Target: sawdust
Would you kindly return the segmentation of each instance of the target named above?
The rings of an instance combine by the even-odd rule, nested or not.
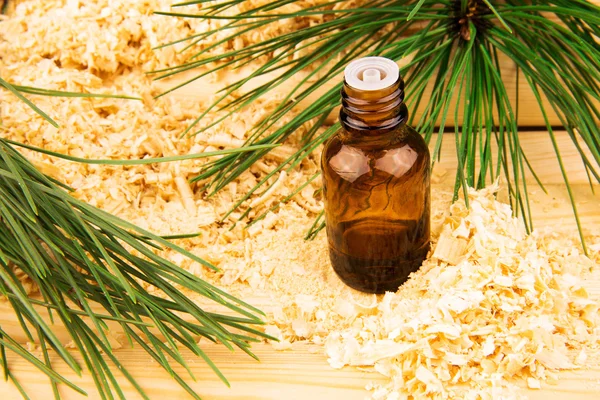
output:
[[[585,276],[600,260],[600,239],[591,236],[592,262],[577,253],[577,238],[549,232],[526,236],[518,221],[511,218],[507,206],[493,201],[490,190],[474,194],[470,212],[459,202],[450,209],[451,193],[436,188],[432,194],[432,252],[425,265],[398,293],[378,297],[361,293],[344,286],[329,266],[325,234],[308,243],[303,237],[322,207],[318,196],[319,178],[312,182],[299,195],[249,228],[244,221],[231,226],[251,206],[248,217],[259,216],[318,171],[319,149],[293,171],[274,174],[265,187],[252,195],[243,206],[220,223],[231,206],[294,151],[307,127],[302,127],[291,139],[210,199],[198,186],[188,184],[206,161],[200,160],[129,167],[82,165],[23,150],[42,171],[74,187],[76,197],[162,235],[198,232],[200,236],[176,242],[216,265],[221,271],[210,271],[168,250],[164,255],[199,277],[247,300],[267,312],[267,332],[281,340],[271,344],[281,350],[290,348],[292,342],[304,340],[326,346],[332,366],[370,366],[390,379],[389,386],[373,387],[373,398],[403,398],[407,389],[423,397],[441,398],[454,396],[450,384],[464,384],[471,392],[485,389],[492,398],[515,391],[505,385],[507,378],[523,377],[532,389],[556,380],[558,369],[596,362],[598,292],[585,297]],[[160,44],[218,27],[221,21],[187,20],[152,15],[153,10],[168,10],[171,0],[99,0],[94,2],[68,1],[20,1],[9,18],[0,22],[0,76],[16,84],[79,92],[114,93],[140,97],[141,101],[110,99],[74,99],[35,97],[35,102],[62,125],[55,130],[10,93],[0,91],[1,133],[4,137],[75,156],[90,158],[137,158],[188,154],[240,146],[248,136],[250,127],[279,105],[280,97],[265,98],[197,136],[178,137],[215,97],[209,95],[206,102],[170,96],[154,99],[162,89],[146,72],[176,65],[191,53],[215,42],[219,35],[180,54],[181,46],[153,51]],[[226,45],[226,49],[238,48],[321,20],[284,20],[258,36],[246,35]],[[214,122],[223,115],[211,111],[202,123]],[[318,3],[306,1],[297,5],[308,6]],[[248,1],[243,7],[260,4]]]

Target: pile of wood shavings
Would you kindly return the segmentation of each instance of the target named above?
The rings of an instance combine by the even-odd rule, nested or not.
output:
[[[470,190],[468,210],[463,201],[453,204],[435,249],[417,273],[395,293],[387,293],[370,312],[357,318],[351,327],[329,334],[325,346],[330,364],[337,369],[346,365],[373,366],[376,371],[389,378],[389,385],[371,385],[373,399],[440,398],[495,398],[517,396],[517,388],[507,383],[507,378],[525,378],[530,388],[539,389],[542,382],[556,383],[558,370],[575,368],[586,363],[588,355],[598,352],[600,341],[600,319],[597,299],[591,299],[582,281],[598,265],[578,251],[576,246],[565,246],[565,240],[537,234],[527,235],[520,221],[513,217],[509,206],[494,199],[495,186],[481,191]]]

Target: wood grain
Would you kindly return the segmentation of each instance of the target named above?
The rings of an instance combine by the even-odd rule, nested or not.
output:
[[[206,343],[203,348],[233,384],[228,389],[202,361],[189,354],[186,358],[197,380],[187,379],[187,383],[205,399],[349,399],[363,399],[367,393],[364,388],[368,382],[382,380],[378,374],[350,368],[335,370],[329,367],[320,347],[304,343],[295,343],[292,351],[276,352],[267,344],[254,345],[253,349],[262,361],[258,362],[239,352],[231,353],[222,347]],[[547,133],[534,132],[522,135],[521,141],[534,167],[544,182],[548,182],[547,195],[528,178],[536,227],[551,227],[558,225],[563,229],[575,229],[570,205]],[[183,399],[189,396],[140,348],[125,348],[113,352],[138,381],[152,399]],[[531,400],[591,400],[600,398],[600,367],[563,373],[557,386],[545,385],[538,391],[524,389]],[[592,227],[600,225],[600,196],[591,192],[577,152],[565,132],[558,132],[557,138],[564,162],[572,179],[574,192],[578,200],[579,212],[585,226]],[[9,352],[9,362],[12,371],[28,391],[32,399],[51,398],[51,390],[46,377],[32,366]],[[434,188],[447,188],[452,185],[456,167],[452,137],[450,136],[442,153],[442,161],[437,168],[444,169],[446,173],[435,172]],[[99,398],[95,391],[93,381],[89,372],[78,378],[63,362],[56,361],[54,365],[57,371],[85,389],[91,399]],[[7,304],[0,304],[0,323],[3,329],[23,343],[26,339]],[[0,399],[9,400],[21,398],[12,383],[0,382]],[[600,298],[600,270],[584,283],[593,297]],[[246,300],[268,312],[271,307],[268,300],[258,292],[254,297]],[[128,400],[140,398],[130,383],[124,377],[119,381]],[[60,389],[64,399],[78,399],[83,397],[64,387]],[[55,334],[65,342],[70,340],[64,328],[56,325]],[[177,372],[185,373],[180,367]]]
[[[367,393],[364,387],[370,382],[384,383],[379,374],[348,368],[336,370],[328,366],[325,356],[309,345],[297,343],[292,351],[274,352],[269,345],[258,345],[253,348],[261,360],[257,362],[239,352],[233,353],[214,345],[203,347],[208,355],[217,362],[220,369],[231,380],[231,388],[225,387],[205,364],[192,358],[186,359],[198,381],[186,380],[189,385],[206,400],[239,400],[243,399],[280,400],[332,399],[363,400]],[[130,370],[151,399],[184,399],[191,398],[171,380],[168,374],[162,370],[142,352],[128,349],[115,352],[120,361]],[[542,390],[524,390],[531,400],[598,400],[600,368],[562,373],[559,385],[543,385]],[[32,395],[32,399],[45,399],[51,396],[47,379],[43,377],[29,364],[19,359],[10,357],[10,362],[25,389]],[[90,376],[77,377],[63,363],[55,363],[56,371],[72,379],[74,383],[87,390],[90,399],[98,399]],[[13,386],[0,382],[0,388],[3,400],[16,400],[21,398]],[[141,399],[129,383],[122,379],[122,388],[127,400]],[[60,389],[65,399],[81,399],[86,398],[65,388]],[[180,368],[175,368],[178,373],[186,373]],[[523,382],[515,382],[523,387]]]
[[[544,131],[536,132],[523,132],[519,134],[519,139],[526,157],[530,162],[535,173],[544,184],[563,184],[564,182],[556,154],[549,133]],[[584,169],[580,154],[569,136],[563,132],[556,132],[557,148],[558,148],[570,183],[575,184],[588,184],[588,177]],[[440,161],[434,167],[434,175],[442,173],[446,170],[450,174],[449,178],[453,180],[456,169],[456,143],[454,134],[444,134],[440,156]],[[494,141],[491,146],[495,166],[496,165],[497,155],[497,146]],[[533,174],[527,169],[525,175],[528,182],[535,182]],[[433,144],[437,141],[437,136],[433,136],[429,150],[433,152]],[[591,155],[586,147],[585,155],[591,159]],[[480,158],[477,157],[477,165]]]

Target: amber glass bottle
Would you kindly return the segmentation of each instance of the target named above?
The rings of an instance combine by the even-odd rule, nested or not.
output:
[[[348,285],[360,291],[379,293],[394,291],[407,280],[409,274],[419,268],[429,249],[430,233],[430,157],[428,148],[420,134],[406,124],[408,112],[404,102],[404,83],[395,62],[379,57],[367,57],[352,62],[346,67],[340,115],[341,129],[325,145],[322,156],[322,171],[325,201],[326,228],[332,265],[339,277]]]

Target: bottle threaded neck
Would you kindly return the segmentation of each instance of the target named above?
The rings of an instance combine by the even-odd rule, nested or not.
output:
[[[352,87],[346,79],[341,91],[342,105],[339,118],[342,126],[347,132],[370,136],[378,136],[396,130],[406,123],[408,116],[408,110],[404,102],[404,82],[400,76],[393,84],[385,88],[377,90],[362,90]]]

